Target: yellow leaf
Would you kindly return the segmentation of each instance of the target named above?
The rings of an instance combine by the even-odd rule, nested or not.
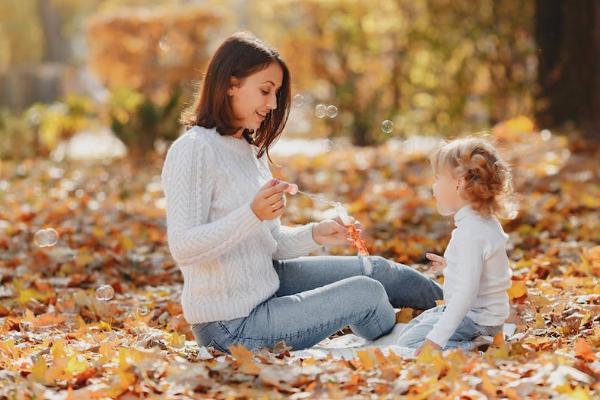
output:
[[[357,356],[360,360],[362,367],[366,370],[373,369],[376,365],[376,359],[375,357],[371,355],[372,351],[372,349],[367,349],[363,350],[359,350],[356,352]]]
[[[127,236],[121,236],[121,240],[120,241],[121,247],[122,247],[126,250],[130,250],[134,248],[135,246],[135,245],[131,239]]]
[[[234,358],[240,362],[244,362],[253,361],[253,353],[251,352],[245,347],[241,345],[232,345],[229,349],[229,350]]]
[[[569,398],[571,399],[578,400],[591,400],[591,398],[588,391],[580,386],[576,386],[569,394]]]
[[[56,361],[56,359],[65,358],[64,341],[63,339],[59,339],[55,341],[54,341],[52,345],[51,353],[53,357]]]
[[[102,320],[98,324],[98,328],[104,331],[110,332],[111,331],[112,331],[111,325],[109,323]]]
[[[412,319],[413,309],[407,307],[402,309],[396,313],[396,323],[407,323]]]
[[[93,256],[89,253],[85,252],[80,252],[76,257],[76,265],[81,268],[84,267],[94,260]]]
[[[144,359],[148,355],[141,351],[131,348],[125,348],[121,347],[119,350],[119,368],[125,370],[130,366]]]
[[[19,290],[19,294],[16,300],[20,303],[23,304],[28,302],[32,299],[34,299],[42,301],[47,297],[43,295],[43,294],[34,289],[28,288],[26,289],[21,289]]]
[[[418,355],[416,359],[418,363],[427,363],[432,364],[439,369],[443,367],[445,363],[441,355],[443,353],[438,350],[433,348],[430,343],[427,343],[423,349],[423,351]]]
[[[514,280],[513,279],[511,288],[507,290],[507,294],[508,294],[510,300],[512,300],[516,298],[519,298],[527,294],[527,289],[525,283],[525,281],[521,280]]]
[[[90,367],[87,361],[83,356],[79,354],[75,354],[70,357],[65,368],[65,372],[71,375],[76,375],[84,371]]]
[[[537,313],[536,312],[535,323],[535,328],[537,329],[541,329],[546,327],[546,325],[544,320],[541,314]]]
[[[47,383],[46,378],[46,373],[48,369],[47,365],[45,361],[42,356],[39,356],[33,365],[31,371],[31,376],[34,380],[43,384]]]
[[[498,358],[503,359],[509,357],[509,353],[507,344],[505,342],[504,338],[504,334],[502,331],[497,333],[494,337],[492,345],[487,350],[486,354],[493,358]]]
[[[302,361],[302,366],[311,366],[316,364],[316,360],[312,357],[308,357]]]
[[[98,353],[102,355],[101,356],[99,360],[100,363],[104,363],[109,361],[113,359],[114,354],[114,350],[112,345],[106,343],[102,343],[99,348]]]
[[[185,335],[183,334],[179,334],[176,332],[172,332],[170,336],[170,344],[175,347],[182,347],[185,343]]]
[[[106,235],[105,231],[99,227],[97,226],[96,226],[92,229],[92,233],[95,238],[100,239],[104,239]]]
[[[240,365],[240,372],[251,375],[258,375],[260,372],[260,368],[254,361],[253,353],[248,350],[248,349],[241,345],[233,345],[228,348],[232,356],[237,360]]]
[[[482,391],[488,395],[491,396],[495,397],[497,392],[497,387],[490,380],[487,370],[483,369],[484,370],[481,370],[482,387]]]

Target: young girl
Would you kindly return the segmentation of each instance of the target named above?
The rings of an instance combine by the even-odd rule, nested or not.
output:
[[[455,228],[443,258],[432,254],[426,256],[438,266],[444,266],[443,305],[425,311],[407,325],[400,333],[398,345],[417,348],[417,356],[427,344],[436,349],[444,349],[453,347],[470,348],[472,338],[482,335],[493,336],[502,330],[503,324],[509,314],[509,300],[506,291],[511,285],[512,274],[506,252],[507,236],[495,216],[514,218],[515,208],[512,199],[512,184],[510,167],[501,158],[492,145],[480,138],[464,138],[444,144],[432,154],[431,161],[435,176],[433,191],[438,211],[445,216],[453,216]]]
[[[182,305],[185,319],[191,324],[198,343],[225,351],[235,343],[253,350],[273,346],[280,340],[295,349],[310,347],[347,325],[358,335],[372,340],[390,331],[395,323],[394,307],[431,308],[442,295],[442,289],[437,283],[409,267],[377,257],[371,257],[372,269],[366,270],[358,257],[302,257],[326,244],[347,244],[348,231],[339,221],[327,220],[296,227],[283,227],[279,219],[286,207],[284,194],[289,184],[273,180],[267,159],[269,148],[280,136],[288,116],[290,101],[290,72],[278,52],[250,34],[240,33],[230,37],[217,49],[208,66],[202,88],[195,102],[182,117],[188,130],[171,145],[162,172],[162,182],[166,197],[167,236],[169,248],[183,275]]]

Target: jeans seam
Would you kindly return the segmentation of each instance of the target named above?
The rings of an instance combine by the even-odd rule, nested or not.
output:
[[[336,319],[331,320],[326,323],[322,323],[317,326],[314,326],[307,329],[296,331],[296,333],[289,333],[282,336],[284,337],[247,337],[237,336],[236,340],[268,341],[279,340],[284,340],[289,337],[290,338],[299,337],[311,332],[317,331],[321,331],[332,324],[350,317],[356,315],[356,313],[351,313]]]

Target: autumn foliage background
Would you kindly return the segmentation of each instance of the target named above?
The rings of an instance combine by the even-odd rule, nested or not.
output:
[[[598,95],[574,78],[589,79],[591,67],[572,44],[572,56],[553,70],[548,65],[542,22],[559,2],[509,1],[450,2],[441,0],[360,2],[356,1],[174,1],[12,0],[0,3],[0,317],[0,398],[134,398],[138,397],[277,398],[405,397],[410,398],[597,398],[600,391],[600,171],[596,106]],[[353,361],[296,356],[284,345],[253,355],[243,348],[233,348],[231,356],[197,346],[178,304],[183,280],[166,247],[165,204],[159,178],[166,148],[181,132],[176,121],[213,49],[229,32],[249,28],[279,49],[292,68],[295,102],[283,139],[274,147],[272,171],[276,177],[297,183],[302,190],[343,203],[362,224],[370,252],[407,264],[441,280],[426,264],[425,252],[443,253],[453,225],[436,213],[431,191],[432,176],[426,155],[437,140],[468,134],[487,135],[512,165],[521,208],[516,219],[502,223],[511,240],[509,252],[514,275],[510,296],[515,335],[473,352],[424,353],[414,361],[373,349],[361,350]],[[81,159],[72,145],[84,134],[106,134],[107,129],[128,152]],[[303,196],[290,197],[283,222],[292,226],[329,216],[327,206]],[[58,233],[57,243],[44,248],[35,244],[35,233],[50,227]],[[559,106],[568,92],[552,92],[573,82],[582,94],[568,97],[571,104]],[[336,105],[336,117],[315,117],[316,104]],[[593,2],[582,1],[579,8],[560,9],[576,21]],[[98,300],[96,289],[110,284],[116,293],[109,301]],[[406,322],[423,311],[398,309],[397,322]],[[329,254],[354,254],[354,248],[329,248]],[[575,42],[566,22],[563,45]],[[381,130],[383,120],[392,121],[393,131]]]

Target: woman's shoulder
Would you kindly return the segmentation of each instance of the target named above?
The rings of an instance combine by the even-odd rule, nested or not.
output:
[[[214,136],[218,135],[215,129],[211,129],[198,126],[192,126],[183,132],[173,143],[173,145],[180,145],[178,146],[195,144],[200,145],[204,143],[209,143],[214,140]]]
[[[198,126],[193,126],[185,131],[173,142],[169,148],[167,158],[169,154],[176,154],[185,153],[189,154],[196,153],[200,150],[210,148],[214,139],[213,136],[217,134],[215,129],[210,129]]]

